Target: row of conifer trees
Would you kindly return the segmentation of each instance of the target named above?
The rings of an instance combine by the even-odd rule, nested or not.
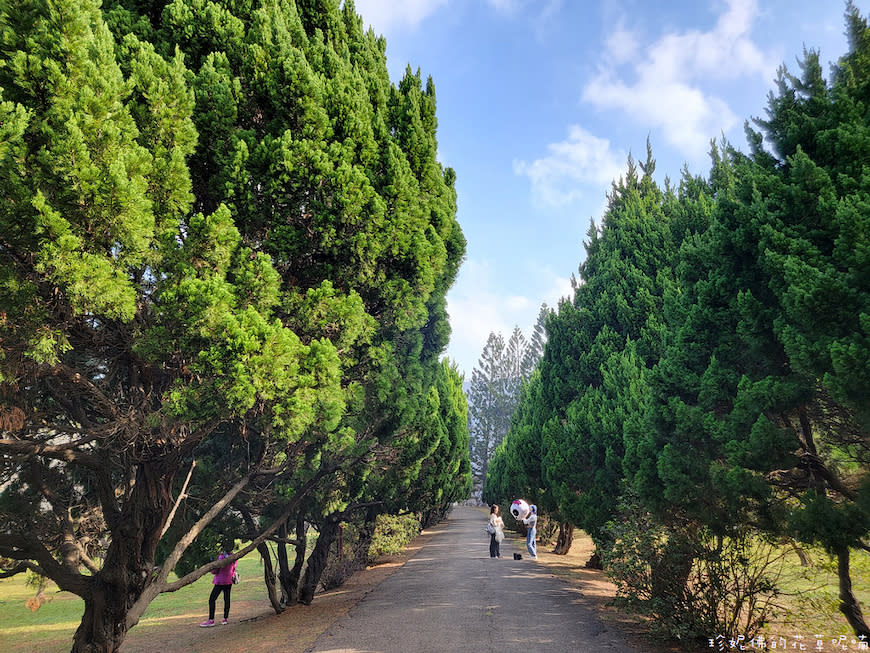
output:
[[[0,3],[0,512],[0,576],[32,572],[83,598],[84,614],[72,647],[74,651],[116,651],[155,595],[180,588],[216,568],[217,543],[228,537],[249,543],[235,557],[260,549],[266,561],[266,586],[275,609],[311,601],[343,522],[353,521],[362,537],[370,537],[378,513],[415,512],[429,524],[470,492],[465,398],[457,369],[439,359],[450,334],[444,303],[466,249],[456,217],[455,173],[437,162],[435,85],[409,69],[396,85],[388,77],[384,40],[364,28],[351,0],[18,0]],[[268,557],[267,539],[278,544],[277,561]]]
[[[805,52],[797,76],[782,67],[764,117],[747,124],[748,153],[724,143],[712,145],[710,173],[704,178],[685,171],[676,185],[654,181],[655,164],[648,145],[646,161],[629,160],[626,174],[612,186],[603,220],[590,229],[573,295],[546,322],[547,339],[542,362],[524,389],[508,433],[489,466],[483,499],[501,503],[522,495],[569,530],[576,525],[590,534],[613,569],[623,573],[623,590],[650,612],[673,617],[672,632],[702,636],[729,628],[734,635],[759,627],[766,617],[723,623],[735,610],[722,586],[753,571],[749,555],[735,556],[731,568],[721,566],[727,552],[757,550],[756,543],[781,540],[822,545],[838,562],[840,609],[856,635],[870,635],[852,588],[851,556],[868,556],[870,537],[870,29],[855,7],[848,3],[846,15],[850,48],[826,76],[816,51]],[[720,582],[721,601],[714,607],[699,588]],[[771,596],[776,589],[757,580],[756,596]]]

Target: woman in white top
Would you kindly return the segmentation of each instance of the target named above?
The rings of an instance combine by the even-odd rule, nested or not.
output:
[[[504,537],[503,531],[504,523],[499,514],[499,506],[493,503],[487,527],[487,532],[489,532],[491,537],[490,542],[490,557],[495,558],[500,558],[500,543]]]

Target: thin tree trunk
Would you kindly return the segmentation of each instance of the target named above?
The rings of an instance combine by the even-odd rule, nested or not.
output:
[[[277,614],[280,614],[283,610],[277,591],[275,575],[271,557],[271,551],[268,546],[267,542],[263,541],[256,547],[263,561],[264,569],[264,581],[270,603]],[[256,524],[248,508],[243,506],[240,509],[251,539],[255,538],[257,530]]]
[[[809,567],[810,563],[805,551],[803,549],[793,538],[788,538],[787,542],[793,549],[799,558],[802,567]]]
[[[603,569],[603,564],[600,555],[596,549],[590,557],[585,564],[585,568],[594,569],[600,570]]]
[[[310,605],[313,600],[316,588],[325,569],[328,560],[330,548],[337,538],[339,526],[339,520],[333,517],[327,517],[321,527],[314,549],[308,559],[306,569],[300,589],[299,602],[305,605]]]
[[[269,600],[276,614],[280,614],[284,610],[278,593],[275,573],[271,557],[271,552],[266,541],[257,546],[264,563],[264,579]]]
[[[359,562],[363,567],[367,564],[370,558],[370,550],[374,535],[378,513],[373,507],[369,507],[366,512],[364,522],[360,530],[358,548],[361,553],[362,558]]]
[[[862,636],[870,638],[870,630],[864,620],[860,606],[852,590],[852,584],[850,574],[850,550],[847,546],[837,549],[839,586],[840,610],[844,615],[856,636]]]
[[[290,573],[287,551],[287,540],[288,532],[286,522],[278,529],[278,540],[276,554],[278,562],[278,583],[281,588],[281,603],[284,607],[290,605],[289,596],[287,589],[289,583]]]
[[[553,553],[559,555],[566,555],[570,550],[573,543],[574,529],[574,525],[569,522],[560,522],[559,527],[559,532]]]
[[[433,508],[433,509],[422,511],[420,521],[422,529],[427,529],[439,522],[437,510]]]
[[[293,568],[285,575],[281,575],[281,581],[282,591],[285,596],[285,605],[294,605],[299,602],[299,581],[301,577],[307,550],[307,537],[305,521],[302,516],[298,516],[296,522],[296,534],[295,557]],[[286,550],[284,554],[285,559],[283,564],[287,566],[286,555]]]

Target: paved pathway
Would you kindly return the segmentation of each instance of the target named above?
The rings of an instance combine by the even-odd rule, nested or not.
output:
[[[439,653],[443,652],[506,653],[514,651],[533,651],[584,653],[611,652],[638,653],[592,611],[579,603],[580,593],[546,571],[546,567],[526,558],[518,561],[512,559],[515,548],[506,541],[502,545],[502,559],[489,559],[488,537],[483,529],[488,515],[478,509],[458,506],[446,521],[433,528],[421,550],[402,567],[386,579],[343,618],[318,638],[309,653]]]

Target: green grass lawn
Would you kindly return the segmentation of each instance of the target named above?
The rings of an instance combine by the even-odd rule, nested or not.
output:
[[[4,653],[12,651],[49,653],[70,651],[73,636],[79,624],[84,608],[83,600],[71,593],[60,591],[51,583],[43,593],[49,600],[33,613],[27,606],[26,601],[35,595],[35,588],[26,587],[23,574],[12,578],[0,580],[0,650]],[[182,622],[187,627],[207,617],[208,599],[212,583],[212,574],[207,574],[197,581],[175,592],[161,594],[150,604],[143,617],[131,633],[151,629],[166,629]],[[242,580],[232,591],[232,602],[246,600],[264,600],[263,571],[258,553],[253,552],[240,560],[238,567]],[[222,609],[222,598],[218,598],[218,614]]]
[[[777,637],[801,634],[815,645],[815,635],[820,635],[828,641],[842,635],[852,636],[852,631],[839,610],[839,591],[836,561],[820,549],[805,549],[811,563],[811,567],[801,568],[796,554],[788,557],[789,566],[784,572],[779,584],[784,593],[780,600],[787,606],[787,610],[765,629],[765,634]],[[853,550],[851,557],[851,574],[854,594],[861,605],[866,619],[870,612],[870,552]]]

